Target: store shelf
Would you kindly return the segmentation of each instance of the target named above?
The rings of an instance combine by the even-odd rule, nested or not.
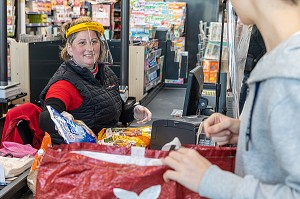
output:
[[[17,19],[16,12],[15,1],[7,1],[7,14],[6,12],[7,20],[7,36],[10,37],[15,37],[17,28],[16,25],[17,27],[16,20]]]
[[[113,5],[112,14],[111,12],[112,19],[111,23],[112,25],[111,29],[114,33],[112,35],[112,39],[120,39],[121,37],[121,33],[120,35],[121,29],[121,4],[119,0],[118,2],[114,3]]]
[[[154,58],[154,57],[158,57],[161,56],[162,50],[163,49],[156,49],[158,50],[154,50],[148,53],[146,57],[146,59],[149,59],[150,60]]]
[[[33,2],[51,2],[51,0],[25,0],[28,2],[32,1]]]
[[[27,26],[25,27],[46,27],[51,25],[51,23],[30,23],[25,25]]]
[[[22,91],[22,93],[6,98],[0,98],[0,118],[2,118],[4,114],[6,114],[8,110],[8,103],[14,100],[16,100],[26,96],[27,94],[28,93],[23,93]],[[1,191],[0,190],[0,194],[1,196]],[[3,197],[0,197],[0,199],[1,198]]]
[[[0,103],[7,103],[12,101],[26,96],[28,94],[26,93],[21,93],[7,98],[0,98]]]
[[[148,75],[157,70],[160,69],[160,64],[156,64],[155,66],[151,67],[150,68],[146,70],[146,74]]]
[[[64,23],[68,21],[68,20],[52,20],[52,23]],[[71,20],[69,20],[69,21],[70,21]]]
[[[25,10],[23,14],[25,13],[26,23],[25,25],[26,29],[26,34],[39,35],[48,35],[52,33],[56,34],[58,26],[59,27],[64,23],[80,17],[81,14],[85,15],[88,13],[80,13],[80,9],[83,1],[73,1],[72,0],[73,4],[60,4],[64,1],[48,0],[25,0]],[[48,29],[40,29],[36,27],[45,27]]]
[[[145,90],[146,92],[153,88],[161,82],[161,81],[160,77],[158,77],[156,78],[150,82],[149,82],[147,86],[146,84]]]
[[[51,15],[51,12],[45,12],[41,11],[37,12],[33,11],[26,11],[26,14],[44,14]]]
[[[151,51],[147,51],[145,46],[150,46],[146,44],[139,46],[130,46],[129,51],[129,96],[135,96],[138,101],[142,100],[146,93],[150,90],[156,88],[157,85],[162,82],[161,67],[160,57],[161,53],[161,49],[156,49]],[[158,46],[154,43],[158,41],[154,40],[149,42],[154,46]],[[147,58],[151,57],[151,59]],[[148,66],[151,65],[151,67]]]

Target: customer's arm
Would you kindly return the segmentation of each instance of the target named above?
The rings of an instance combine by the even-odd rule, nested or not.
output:
[[[271,147],[275,154],[275,161],[270,160],[276,167],[281,169],[285,176],[282,176],[278,173],[274,173],[274,169],[273,167],[261,168],[258,166],[252,169],[259,169],[264,175],[274,179],[283,178],[280,183],[267,183],[260,180],[260,176],[248,175],[242,178],[229,172],[223,171],[216,166],[212,166],[208,169],[203,178],[198,192],[209,198],[266,198],[279,199],[286,198],[293,199],[300,198],[300,171],[299,167],[300,163],[300,155],[299,151],[300,147],[300,134],[298,128],[299,128],[300,114],[300,95],[295,94],[295,90],[300,90],[300,86],[296,80],[284,80],[281,84],[278,79],[274,79],[270,85],[274,85],[277,84],[276,89],[273,90],[273,95],[268,97],[274,101],[268,100],[268,105],[265,109],[270,111],[271,114],[266,123],[266,129],[270,129],[271,134],[261,135],[262,136],[270,136],[272,145],[265,145],[265,147]],[[264,155],[268,158],[268,153]],[[256,165],[260,165],[259,161]]]

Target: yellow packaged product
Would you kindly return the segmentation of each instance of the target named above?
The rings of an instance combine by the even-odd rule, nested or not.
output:
[[[149,147],[150,145],[151,131],[151,126],[143,126],[145,127],[140,127],[120,128],[113,128],[103,129],[99,132],[98,137],[98,143],[100,144],[104,144],[120,146],[127,146],[125,147],[136,146]]]

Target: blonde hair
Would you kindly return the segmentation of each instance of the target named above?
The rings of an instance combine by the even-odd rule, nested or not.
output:
[[[66,37],[66,33],[69,28],[75,25],[82,23],[88,22],[92,22],[91,18],[89,17],[81,17],[69,22],[64,23],[61,27],[61,34],[62,38],[66,41],[65,47],[61,48],[60,57],[65,61],[67,61],[72,57],[68,54],[67,49],[67,43],[72,44],[75,39],[77,35],[77,33],[75,33],[71,34],[67,39]],[[104,61],[106,54],[106,48],[103,41],[102,42],[100,33],[95,31],[99,40],[100,40],[100,54],[98,60],[98,61],[102,63]]]

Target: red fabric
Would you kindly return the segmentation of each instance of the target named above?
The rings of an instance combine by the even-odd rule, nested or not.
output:
[[[62,198],[75,198],[79,199],[92,198],[116,198],[113,192],[113,188],[119,188],[139,194],[150,187],[157,185],[161,185],[161,191],[158,199],[173,199],[177,198],[188,199],[203,199],[198,194],[191,191],[178,184],[173,181],[166,183],[163,179],[163,174],[168,168],[165,166],[140,166],[125,164],[118,164],[106,162],[74,153],[69,153],[72,151],[87,151],[102,152],[110,154],[130,155],[130,148],[116,147],[87,143],[71,143],[73,144],[56,146],[52,149],[48,149],[45,154],[39,169],[37,180],[36,194],[35,199]],[[221,167],[233,171],[234,167],[235,152],[235,148],[227,148],[205,147],[191,145],[187,146],[194,148],[211,161]],[[159,158],[167,156],[168,152],[156,150],[146,150],[145,157],[154,158]]]
[[[56,82],[52,85],[51,86],[47,92],[46,97],[45,99],[52,98],[57,98],[63,101],[66,107],[66,110],[74,110],[80,107],[83,101],[83,97],[82,97],[77,89],[69,82],[65,80],[61,80]]]
[[[44,132],[39,128],[39,124],[38,121],[40,112],[42,111],[41,108],[31,103],[27,103],[20,105],[13,108],[6,114],[5,124],[3,129],[1,143],[1,148],[2,146],[2,142],[7,141],[23,144],[23,142],[19,134],[17,127],[18,122],[22,120],[26,121],[28,124],[31,131],[33,135],[33,139],[32,144],[31,144],[34,148],[39,149],[43,138],[44,136]]]
[[[96,67],[94,71],[92,72],[90,72],[94,75],[96,75],[98,72],[98,65],[96,65]]]

